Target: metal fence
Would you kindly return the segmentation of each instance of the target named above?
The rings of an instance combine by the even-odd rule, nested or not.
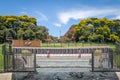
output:
[[[17,53],[21,53],[22,50],[26,49],[32,52],[32,53],[41,54],[47,54],[48,50],[50,54],[79,54],[80,53],[91,54],[92,52],[93,51],[98,49],[102,51],[102,53],[104,53],[108,52],[109,47],[107,46],[96,46],[94,47],[87,47],[73,48],[46,48],[32,47],[15,47],[13,48],[13,52]]]
[[[36,58],[35,54],[34,54],[30,51],[29,50],[25,50],[19,53],[17,52],[18,53],[13,52],[12,47],[10,46],[4,45],[2,46],[2,50],[4,57],[4,71],[7,72],[15,72],[13,71],[20,72],[25,72],[32,71],[36,71]]]
[[[103,53],[99,51],[101,50],[95,51],[93,51],[92,56],[92,71],[93,71],[97,72],[95,71],[99,72],[104,71],[102,72],[106,71],[104,72],[115,71],[120,71],[120,44],[116,44],[115,43],[116,47],[114,50],[109,48],[108,51],[109,52]]]
[[[111,51],[112,56],[111,54],[112,57],[113,55],[113,69],[116,71],[120,71],[120,43],[116,43],[115,45],[116,47],[114,51]]]
[[[9,47],[5,45],[3,45],[2,50],[3,50],[4,58],[4,67],[5,71],[35,71],[36,69],[36,54],[48,54],[48,52],[51,54],[81,54],[79,53],[84,54],[92,54],[91,58],[90,59],[91,67],[92,71],[101,71],[99,72],[104,71],[120,71],[120,44],[116,44],[116,48],[113,50],[109,48],[111,47],[107,46],[97,46],[87,47],[71,48],[49,48],[33,47],[13,47],[13,49],[10,45]]]

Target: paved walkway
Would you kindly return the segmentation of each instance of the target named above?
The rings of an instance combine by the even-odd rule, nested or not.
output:
[[[0,73],[0,80],[12,80],[12,73]]]
[[[120,80],[120,72],[116,72],[116,74],[119,80]]]

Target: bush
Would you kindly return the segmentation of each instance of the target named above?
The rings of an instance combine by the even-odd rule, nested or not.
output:
[[[95,56],[99,56],[102,55],[102,51],[100,50],[95,50],[94,54]]]
[[[31,56],[33,54],[28,50],[22,50],[22,54],[25,56]]]

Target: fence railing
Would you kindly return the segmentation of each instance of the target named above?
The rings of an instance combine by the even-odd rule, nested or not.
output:
[[[115,44],[115,47],[117,48],[113,49],[109,49],[109,52],[107,53],[101,53],[101,55],[97,56],[99,55],[96,56],[94,51],[92,54],[92,71],[99,71],[97,72],[105,71],[120,71],[120,44]]]
[[[76,48],[78,47],[74,48],[48,48],[50,47],[46,48],[42,48],[28,47],[15,47],[13,48],[13,52],[17,53],[21,53],[22,50],[29,50],[33,53],[40,54],[47,54],[49,52],[51,54],[76,54],[83,53],[87,54],[85,53],[91,54],[92,52],[93,51],[98,49],[102,51],[103,53],[107,53],[109,51],[109,47],[107,46],[97,46],[93,47],[82,47]]]
[[[5,71],[35,71],[36,69],[36,54],[48,54],[48,52],[51,54],[80,54],[80,53],[84,54],[88,53],[86,54],[92,54],[91,59],[91,65],[92,71],[120,71],[120,45],[118,44],[114,45],[115,47],[114,49],[110,49],[112,48],[108,46],[105,46],[106,44],[103,46],[90,46],[78,47],[72,48],[74,47],[68,47],[64,48],[64,47],[55,48],[51,47],[53,48],[48,47],[44,48],[38,47],[15,47],[11,48],[11,46],[7,46],[3,45],[2,49],[4,57],[4,67]],[[33,54],[30,55],[29,52]],[[24,54],[24,53],[28,52],[26,53],[28,54]],[[25,51],[26,49],[26,52]]]
[[[13,52],[12,47],[10,46],[3,45],[2,49],[4,57],[4,71],[7,72],[15,72],[13,71],[18,72],[26,72],[30,71],[28,72],[35,71],[36,71],[36,58],[35,54],[34,54],[28,50],[24,51],[21,51],[21,53],[17,53]]]

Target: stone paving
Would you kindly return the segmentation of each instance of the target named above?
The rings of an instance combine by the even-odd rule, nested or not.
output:
[[[17,73],[19,72],[15,73],[11,74],[13,73],[0,73],[0,80],[120,80],[120,72],[54,72],[56,73],[50,72],[42,72],[28,73],[24,72],[26,73]]]
[[[119,80],[120,80],[120,72],[115,72]]]
[[[12,80],[12,73],[0,73],[0,80]]]
[[[13,80],[119,80],[117,76],[114,72],[54,72],[56,73],[52,72],[54,73],[50,72],[51,73],[47,72],[48,73],[44,72],[40,72],[38,73],[14,73],[13,76],[14,76]]]

